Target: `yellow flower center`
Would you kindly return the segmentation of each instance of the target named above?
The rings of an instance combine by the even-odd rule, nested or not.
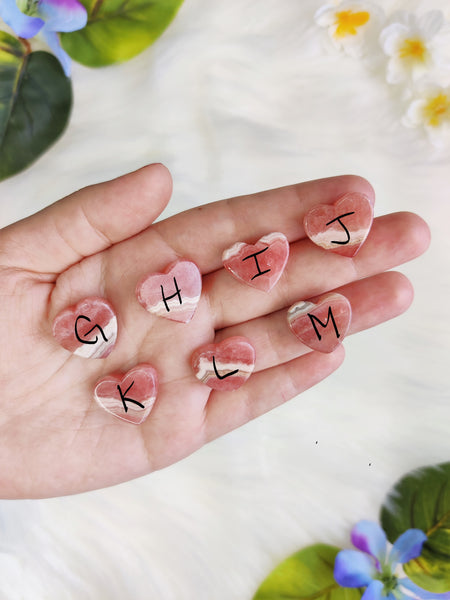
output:
[[[350,35],[356,35],[358,31],[358,28],[366,24],[370,20],[370,15],[368,11],[356,12],[349,10],[337,12],[335,15],[335,24],[336,26],[335,37],[344,37]]]
[[[424,63],[427,59],[428,55],[428,51],[426,46],[422,39],[418,38],[408,38],[404,40],[399,49],[399,57],[404,60],[411,63]]]
[[[423,110],[424,117],[427,124],[432,127],[438,127],[445,120],[450,120],[450,96],[442,92],[437,95],[429,99]]]

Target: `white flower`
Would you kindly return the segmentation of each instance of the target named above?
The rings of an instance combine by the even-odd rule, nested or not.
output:
[[[443,35],[444,17],[442,11],[434,10],[417,17],[414,14],[402,11],[393,16],[393,22],[383,29],[380,35],[380,43],[386,55],[390,56],[387,67],[387,82],[393,84],[400,83],[410,79],[415,81],[434,66],[438,64],[441,58],[441,45],[445,41]]]
[[[343,0],[339,2],[329,3],[323,6],[316,12],[314,19],[319,26],[327,27],[331,39],[336,47],[343,50],[351,56],[358,57],[364,54],[374,34],[378,34],[380,23],[384,19],[384,14],[380,7],[368,0]]]
[[[403,123],[409,127],[423,127],[427,133],[432,144],[438,147],[441,147],[450,143],[450,86],[445,88],[441,87],[429,82],[424,82],[418,88],[415,96],[410,104],[406,113],[403,119]]]

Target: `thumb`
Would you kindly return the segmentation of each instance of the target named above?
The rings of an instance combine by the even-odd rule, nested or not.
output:
[[[55,203],[28,218],[13,224],[0,231],[0,252],[2,256],[2,263],[8,266],[43,273],[60,273],[83,258],[97,253],[146,229],[162,212],[170,199],[172,183],[169,171],[162,164],[152,164],[110,181],[89,186],[78,191]]]

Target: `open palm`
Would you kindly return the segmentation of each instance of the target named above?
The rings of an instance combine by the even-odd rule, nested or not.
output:
[[[152,165],[115,180],[86,188],[30,217],[0,231],[0,381],[1,385],[0,496],[6,498],[43,497],[75,493],[119,483],[164,467],[184,457],[211,440],[264,413],[315,384],[334,371],[344,359],[342,346],[328,355],[308,350],[289,330],[285,310],[295,301],[337,289],[350,300],[353,312],[350,334],[397,316],[409,306],[412,298],[412,286],[402,274],[385,271],[424,252],[430,238],[426,223],[411,213],[399,213],[377,218],[363,247],[352,260],[317,248],[305,236],[302,223],[304,214],[317,203],[331,203],[348,191],[358,191],[373,197],[371,186],[362,178],[347,176],[314,181],[206,205],[152,224],[167,204],[171,191],[171,177],[162,165]],[[88,296],[103,296],[112,302],[118,317],[118,340],[112,353],[103,360],[76,357],[59,346],[52,335],[52,321],[58,312]],[[136,283],[147,273],[160,271],[180,256],[195,261],[203,275],[203,292],[193,320],[186,325],[148,314],[135,298]],[[99,378],[115,371],[125,371],[142,362],[152,364],[158,372],[160,384],[157,400],[147,420],[138,426],[121,421],[101,409],[92,396],[94,387]],[[237,241],[253,242],[269,232],[283,231],[292,246],[286,271],[269,294],[237,282],[221,265],[222,251]],[[196,380],[190,366],[190,356],[199,345],[241,334],[249,338],[256,349],[255,372],[239,391],[216,392]]]

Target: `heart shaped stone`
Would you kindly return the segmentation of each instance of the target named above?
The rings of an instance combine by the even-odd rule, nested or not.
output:
[[[62,347],[76,355],[88,358],[105,358],[110,354],[115,344],[117,336],[117,320],[115,312],[111,305],[106,299],[99,297],[90,297],[80,301],[75,305],[68,307],[57,315],[53,323],[53,335]]]
[[[96,384],[94,392],[95,398],[99,405],[108,412],[120,419],[135,424],[140,424],[146,419],[152,408],[156,399],[158,388],[158,378],[156,370],[149,364],[141,363],[124,374],[114,373],[103,378]]]
[[[168,266],[163,273],[152,273],[144,277],[138,284],[136,290],[136,296],[143,307],[149,312],[174,321],[187,323],[192,319],[200,298],[202,286],[202,278],[198,267],[191,261],[184,259],[179,259]]]
[[[270,291],[278,281],[286,265],[289,254],[289,244],[287,239],[282,233],[274,232],[261,237],[254,245],[238,242],[224,252],[222,256],[223,265],[235,278],[253,287],[266,292]]]
[[[193,354],[191,360],[192,367],[196,377],[208,386],[215,390],[228,391],[235,390],[242,386],[252,373],[255,365],[255,350],[247,338],[240,336],[234,336],[217,343],[207,344],[197,349]]]
[[[304,217],[304,226],[307,236],[316,244],[325,249],[347,257],[354,257],[367,237],[373,221],[373,208],[371,203],[365,195],[356,192],[347,194],[331,205],[318,205],[311,209]]]
[[[328,293],[307,301],[299,301],[290,307],[287,314],[288,323],[291,329],[298,339],[311,349],[326,353],[330,353],[342,342],[348,331],[351,319],[351,305],[346,297],[337,293]]]

